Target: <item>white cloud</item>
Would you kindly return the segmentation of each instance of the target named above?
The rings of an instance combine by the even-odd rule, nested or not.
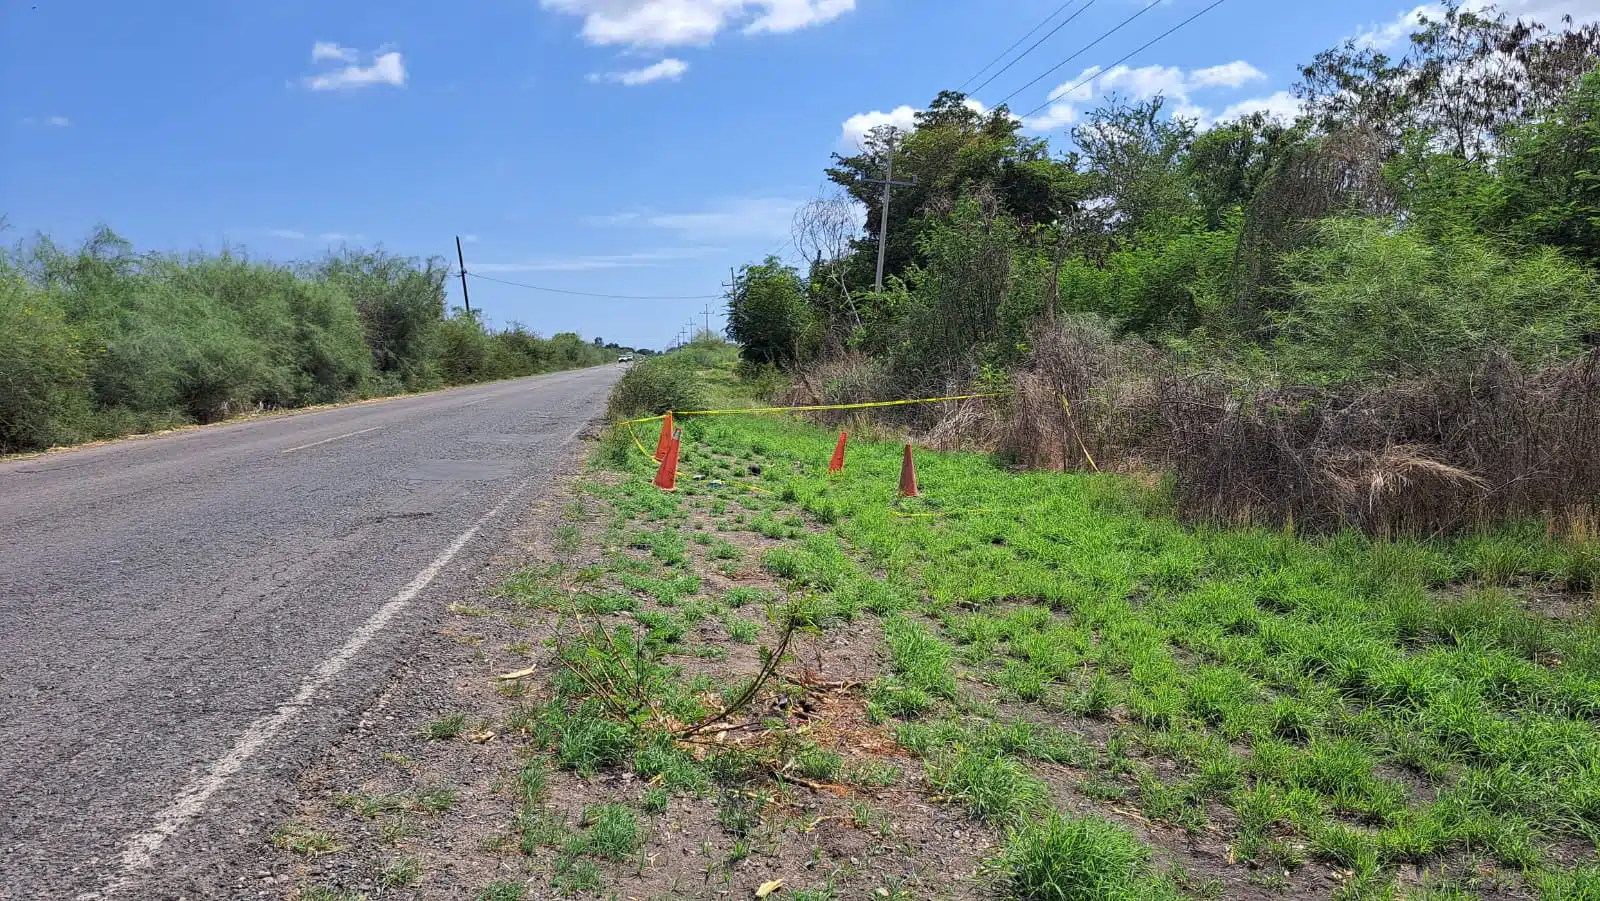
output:
[[[544,9],[584,18],[581,34],[588,43],[603,45],[667,46],[707,44],[728,27],[741,27],[746,34],[789,32],[828,22],[854,9],[855,0],[539,0]]]
[[[1562,18],[1570,15],[1578,25],[1600,20],[1600,0],[1467,0],[1462,4],[1465,10],[1482,11],[1493,5],[1496,12],[1505,12],[1508,18],[1542,23],[1553,29],[1562,28]],[[1387,22],[1370,24],[1360,29],[1354,37],[1355,43],[1389,51],[1402,49],[1423,18],[1441,19],[1445,12],[1443,5],[1434,3],[1415,6]]]
[[[1249,99],[1227,106],[1217,118],[1217,121],[1228,121],[1259,112],[1263,112],[1274,118],[1293,120],[1301,113],[1301,102],[1288,91],[1278,91],[1268,96]]]
[[[592,82],[610,82],[630,86],[642,85],[664,80],[678,80],[689,68],[689,64],[674,58],[666,58],[652,65],[639,69],[615,72],[590,74],[587,79]]]
[[[902,105],[888,112],[876,111],[855,114],[847,119],[842,126],[840,144],[845,148],[853,150],[861,146],[867,134],[875,128],[883,126],[891,126],[904,130],[909,130],[914,126],[917,110],[908,105]]]
[[[470,244],[478,242],[479,239],[477,235],[467,234],[459,237],[463,244]]]
[[[688,246],[610,255],[587,255],[563,258],[551,258],[520,262],[501,262],[475,263],[469,266],[469,271],[489,273],[544,272],[575,272],[646,267],[665,262],[697,258],[724,251],[719,247]]]
[[[356,242],[364,240],[365,236],[361,234],[350,234],[331,232],[318,234],[318,239],[328,243],[341,243]]]
[[[357,50],[343,47],[333,42],[316,41],[313,46],[311,58],[313,62],[318,62],[332,60],[353,63],[360,57]]]
[[[714,204],[709,209],[686,212],[634,211],[589,218],[590,224],[601,226],[650,228],[678,232],[689,240],[769,239],[789,236],[794,210],[800,205],[800,201],[778,198],[738,198]]]
[[[17,124],[25,128],[40,126],[52,128],[66,128],[71,124],[66,116],[54,115],[41,119],[30,116],[19,119]]]
[[[70,123],[67,117],[57,115],[48,117],[44,120],[44,124],[49,127],[60,128],[68,127]]]
[[[1267,74],[1243,60],[1193,71],[1187,81],[1193,90],[1208,87],[1224,87],[1237,88],[1249,82],[1267,79]]]
[[[1359,45],[1368,45],[1380,49],[1390,49],[1400,45],[1416,28],[1424,17],[1435,17],[1442,13],[1442,7],[1430,4],[1417,6],[1385,24],[1370,24],[1359,30],[1354,39]]]
[[[1098,66],[1085,69],[1076,77],[1059,85],[1050,92],[1048,108],[1025,121],[1025,127],[1037,132],[1048,132],[1080,120],[1079,106],[1093,101],[1097,95],[1116,93],[1140,102],[1160,96],[1174,102],[1173,114],[1205,124],[1211,121],[1208,109],[1191,101],[1192,94],[1206,91],[1237,88],[1249,82],[1267,78],[1266,74],[1242,59],[1224,64],[1186,71],[1180,68],[1155,65],[1141,67],[1117,66],[1102,72]]]
[[[349,90],[378,85],[404,86],[408,78],[401,54],[395,50],[375,55],[370,65],[359,65],[360,52],[319,41],[313,48],[313,60],[318,61],[342,61],[344,66],[302,79],[304,86],[313,91]]]
[[[268,236],[287,240],[300,240],[305,238],[306,236],[303,232],[290,229],[269,229],[265,232]]]

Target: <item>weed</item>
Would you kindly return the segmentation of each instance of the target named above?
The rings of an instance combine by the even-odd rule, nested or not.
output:
[[[665,787],[652,787],[645,791],[640,800],[641,810],[648,814],[654,815],[664,812],[670,803],[671,794]]]
[[[1018,823],[1038,809],[1048,797],[1045,785],[1024,766],[1009,757],[977,749],[959,746],[933,756],[927,763],[928,780],[941,794],[961,802],[982,819],[996,823]]]
[[[1019,901],[1143,901],[1154,893],[1147,891],[1149,850],[1126,831],[1098,818],[1070,819],[1053,812],[1016,830],[1008,841],[1001,858],[1007,897]]]
[[[519,769],[516,779],[519,799],[523,805],[537,805],[543,801],[548,790],[548,769],[546,764],[541,758],[529,757]]]
[[[568,852],[586,854],[614,861],[625,859],[639,843],[640,838],[638,821],[630,808],[621,804],[603,804],[587,808],[582,819],[588,828],[568,842]]]
[[[724,626],[731,640],[741,644],[749,644],[754,642],[759,634],[761,627],[760,623],[729,613],[723,619]]]
[[[838,754],[821,750],[813,745],[802,749],[790,759],[789,767],[801,777],[816,781],[832,781],[839,775],[842,765],[842,759]]]
[[[324,886],[311,886],[301,891],[298,896],[301,901],[368,901],[366,895],[351,891],[345,891]]]
[[[416,882],[421,876],[420,862],[413,856],[406,855],[385,860],[380,867],[380,879],[385,886],[397,888],[409,886]]]
[[[523,884],[505,880],[499,880],[488,884],[478,890],[475,896],[476,901],[522,901],[526,896],[526,889]]]
[[[709,779],[704,769],[692,758],[677,747],[669,735],[658,733],[651,737],[635,756],[634,771],[640,777],[647,780],[660,779],[661,786],[670,791],[689,791],[697,793],[704,792],[709,785]]]
[[[424,730],[425,737],[431,740],[449,740],[458,737],[465,728],[466,720],[465,714],[457,712],[447,715],[429,723]]]
[[[328,832],[314,829],[303,824],[290,823],[281,825],[274,830],[272,840],[276,847],[309,857],[316,857],[334,853],[341,850],[332,834]]]

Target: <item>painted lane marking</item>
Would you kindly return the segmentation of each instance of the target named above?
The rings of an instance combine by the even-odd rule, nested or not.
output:
[[[201,814],[210,799],[244,768],[245,763],[296,719],[322,689],[339,677],[355,658],[397,615],[404,611],[477,534],[533,482],[531,478],[518,485],[495,506],[456,538],[397,594],[386,602],[352,633],[342,647],[326,659],[301,684],[298,691],[272,713],[251,722],[231,750],[211,763],[205,773],[187,784],[156,818],[151,828],[130,838],[120,855],[120,871],[105,897],[125,891],[150,864],[165,841]]]
[[[279,452],[284,454],[314,447],[336,441],[376,431],[382,428],[382,426],[378,426],[332,437],[307,444],[283,450]]]

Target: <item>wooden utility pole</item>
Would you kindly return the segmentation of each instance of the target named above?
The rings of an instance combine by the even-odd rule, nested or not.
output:
[[[883,185],[881,204],[878,257],[876,270],[875,291],[882,292],[889,225],[889,211],[893,187],[900,186],[910,187],[916,184],[914,180],[896,182],[893,178],[893,167],[894,147],[898,129],[889,127],[886,154],[886,170],[884,179],[865,179],[867,183]]]
[[[467,272],[465,268],[463,250],[459,234],[455,239],[458,253],[459,274],[463,293],[463,298],[466,311],[471,313],[470,299],[468,294],[467,279]]]
[[[704,308],[705,322],[705,331],[709,336],[710,330],[709,323],[710,309],[709,303],[707,303]]]

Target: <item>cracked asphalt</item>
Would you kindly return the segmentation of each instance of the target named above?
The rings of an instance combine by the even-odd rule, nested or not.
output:
[[[250,866],[300,770],[317,758],[382,688],[394,666],[484,568],[530,501],[578,463],[580,434],[598,414],[621,368],[609,366],[194,430],[0,463],[0,841],[0,899],[221,897],[232,870]],[[325,685],[315,680],[388,603],[398,609]],[[218,771],[227,775],[187,817],[172,814],[184,793]],[[481,526],[411,602],[393,605],[476,524]],[[171,827],[145,865],[130,868],[128,848],[164,823]],[[228,761],[275,713],[287,722],[241,760]],[[303,704],[292,701],[309,684],[316,689]]]

